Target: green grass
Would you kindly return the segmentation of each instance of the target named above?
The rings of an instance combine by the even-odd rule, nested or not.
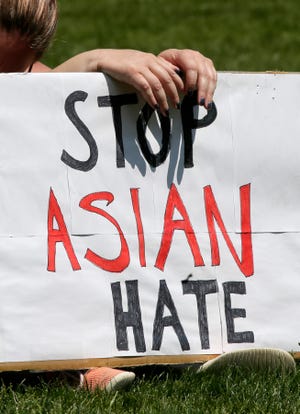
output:
[[[300,410],[300,368],[295,375],[281,376],[275,373],[271,374],[264,374],[244,373],[238,370],[228,369],[220,375],[198,374],[190,370],[180,372],[169,369],[160,372],[149,370],[144,375],[140,374],[129,390],[109,394],[102,392],[91,393],[74,388],[70,388],[66,383],[55,380],[50,383],[41,382],[34,385],[26,385],[26,380],[22,385],[13,386],[7,385],[0,388],[1,413],[13,414],[17,413],[26,414],[77,414],[81,413],[94,414],[110,413],[121,414],[127,413],[152,414],[189,414],[196,413],[219,414],[237,414],[241,413],[254,414],[298,414]]]
[[[112,47],[117,48],[131,48],[140,49],[156,53],[163,49],[171,47],[197,49],[213,59],[218,70],[264,71],[269,70],[300,71],[300,37],[299,32],[300,8],[297,0],[187,0],[176,1],[172,0],[91,0],[87,2],[80,0],[59,0],[60,10],[60,20],[56,38],[45,59],[48,64],[55,65],[75,54],[87,49]]]

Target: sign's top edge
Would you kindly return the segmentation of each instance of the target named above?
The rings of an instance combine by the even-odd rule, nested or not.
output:
[[[278,71],[218,71],[218,73],[223,74],[239,74],[260,75],[291,75],[300,74],[300,72],[296,72]]]
[[[85,75],[86,76],[93,76],[106,75],[102,72],[36,72],[34,73],[14,72],[12,73],[0,73],[0,75],[5,76],[37,76],[35,75],[44,76],[54,75],[65,76],[72,76],[72,77]],[[277,71],[226,71],[218,70],[217,72],[220,74],[231,74],[235,75],[235,74],[239,75],[243,74],[250,75],[296,75],[300,74],[300,72]]]

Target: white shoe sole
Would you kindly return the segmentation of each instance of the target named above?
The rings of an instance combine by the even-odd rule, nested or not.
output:
[[[290,373],[295,372],[296,366],[294,358],[287,352],[281,349],[265,348],[260,348],[256,349],[244,349],[225,353],[205,363],[199,368],[198,372],[202,372],[206,371],[211,372],[218,372],[230,366],[239,367],[253,371],[272,371],[284,373]]]
[[[113,378],[112,379],[106,387],[106,391],[109,392],[116,391],[125,388],[131,384],[134,380],[136,375],[132,372],[124,372],[117,375]]]

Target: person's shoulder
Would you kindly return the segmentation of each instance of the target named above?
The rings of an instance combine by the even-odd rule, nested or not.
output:
[[[52,69],[42,63],[38,61],[33,64],[31,72],[50,72],[51,70]]]

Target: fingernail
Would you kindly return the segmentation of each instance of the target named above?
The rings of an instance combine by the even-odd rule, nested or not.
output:
[[[165,117],[169,117],[169,110],[166,110],[164,114]]]
[[[207,109],[210,110],[212,109],[213,103],[211,102],[209,102],[207,106]]]
[[[179,110],[181,106],[179,102],[175,104],[175,108]]]
[[[200,101],[200,103],[199,104],[203,106],[205,103],[205,98],[201,98]]]
[[[155,106],[154,104],[154,109],[157,111],[161,110],[160,109],[158,104],[156,104]]]
[[[189,89],[187,93],[188,97],[192,97],[194,92],[194,91],[190,89],[190,91]]]

